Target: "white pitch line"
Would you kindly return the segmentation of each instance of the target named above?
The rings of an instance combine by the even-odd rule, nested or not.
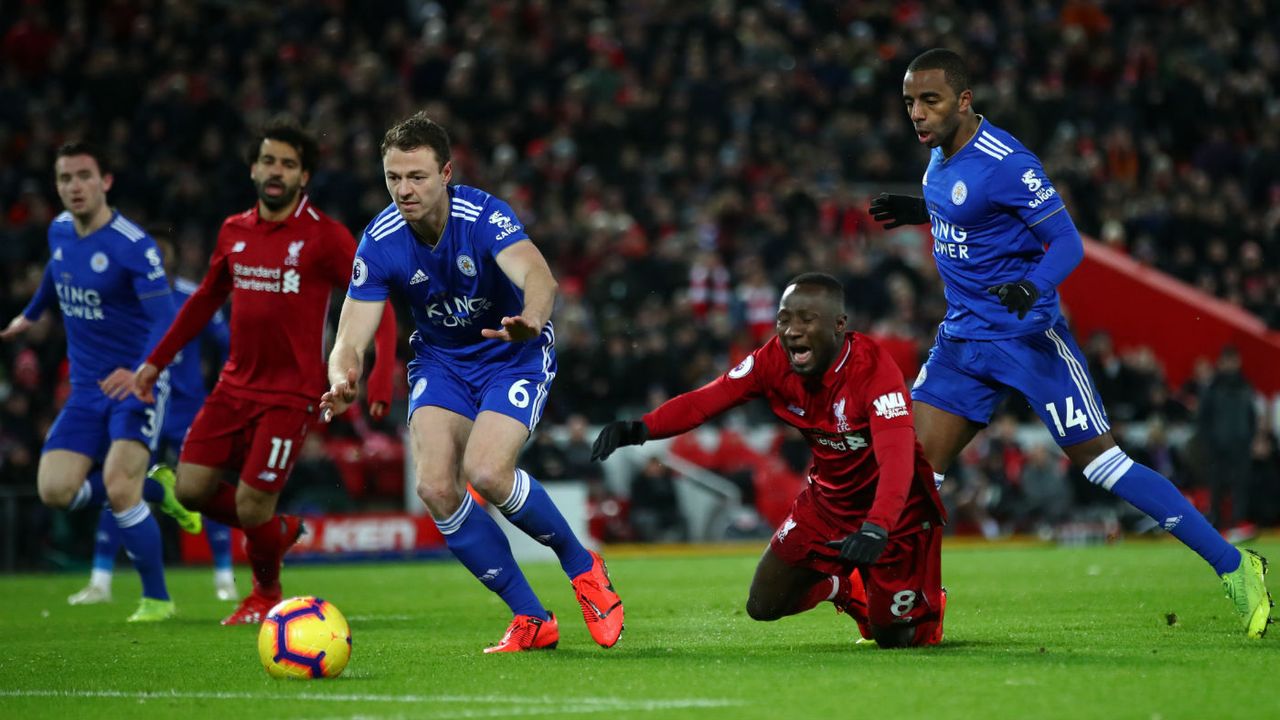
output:
[[[170,699],[209,700],[270,700],[336,702],[397,703],[419,704],[428,703],[485,704],[503,706],[489,710],[459,710],[437,716],[450,718],[495,717],[506,715],[537,715],[557,713],[584,713],[627,710],[636,711],[652,711],[674,709],[721,708],[742,704],[735,700],[706,698],[686,698],[639,700],[611,697],[521,697],[516,701],[525,707],[516,706],[511,695],[391,695],[338,693],[333,694],[304,692],[294,693],[263,693],[196,691],[159,691],[0,689],[0,697],[93,698],[113,698],[133,700]],[[527,707],[532,704],[542,707]]]

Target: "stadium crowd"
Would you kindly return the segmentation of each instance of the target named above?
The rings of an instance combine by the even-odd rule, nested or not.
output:
[[[560,371],[544,423],[594,426],[709,380],[770,334],[778,295],[788,276],[815,267],[838,275],[848,288],[851,324],[887,342],[910,379],[943,313],[941,289],[921,231],[881,231],[867,216],[867,198],[883,189],[915,190],[925,161],[899,99],[904,63],[922,49],[943,44],[963,52],[971,65],[977,107],[1040,154],[1081,231],[1280,326],[1280,31],[1280,16],[1259,0],[1107,2],[1096,0],[811,3],[546,0],[187,3],[135,0],[96,3],[24,1],[0,24],[0,311],[12,318],[36,289],[47,254],[45,228],[60,209],[51,178],[54,151],[67,138],[94,137],[112,157],[112,204],[143,225],[166,228],[176,241],[179,275],[199,279],[221,218],[253,201],[244,151],[251,130],[279,111],[297,116],[321,139],[322,157],[310,185],[311,200],[357,232],[388,203],[376,146],[391,121],[423,107],[453,134],[455,179],[509,198],[562,284],[556,318]],[[1017,439],[1017,421],[1033,418],[1013,401],[946,490],[963,521],[996,533],[1064,520],[1072,507],[1090,499],[1087,483],[1071,481],[1053,451]],[[1094,371],[1116,424],[1138,428],[1130,437],[1189,491],[1211,484],[1186,436],[1215,374],[1212,357],[1188,387],[1169,388],[1149,351],[1117,357],[1103,336],[1088,341]],[[64,349],[58,319],[47,317],[26,340],[0,349],[0,485],[31,485],[41,441],[64,393]],[[1257,499],[1275,498],[1280,475],[1274,432],[1261,421],[1247,438]],[[361,419],[330,434],[334,443],[396,438],[396,422]],[[1220,522],[1280,520],[1280,509],[1261,503]]]

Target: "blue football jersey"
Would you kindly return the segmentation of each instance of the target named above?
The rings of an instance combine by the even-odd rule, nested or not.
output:
[[[217,346],[220,355],[225,359],[229,346],[229,329],[225,314],[220,309],[214,315],[202,334],[182,349],[168,367],[170,375],[170,402],[168,418],[184,415],[193,415],[202,403],[207,394],[206,382],[202,372],[202,342],[211,341]],[[179,309],[198,287],[196,283],[182,278],[175,278],[173,288],[175,304]],[[193,406],[190,413],[174,412],[180,406]]]
[[[982,118],[974,137],[950,158],[944,158],[941,148],[934,148],[923,180],[924,196],[930,216],[934,255],[943,282],[948,311],[942,324],[943,335],[964,339],[1001,339],[1041,332],[1053,326],[1060,317],[1058,294],[1055,288],[1045,290],[1024,320],[1009,312],[987,288],[1028,277],[1046,252],[1030,228],[1066,207],[1045,173],[1039,159],[1008,133]]]
[[[502,250],[529,237],[523,226],[507,203],[479,189],[460,185],[449,186],[450,214],[441,238],[433,249],[415,235],[393,204],[380,213],[363,232],[354,262],[347,296],[357,300],[372,301],[386,300],[392,291],[407,299],[417,328],[410,340],[416,352],[422,344],[459,358],[492,359],[510,356],[518,345],[481,337],[482,328],[500,329],[502,317],[521,314],[524,303],[523,292],[500,270],[495,258]]]
[[[144,359],[154,328],[141,300],[171,294],[160,253],[152,238],[117,211],[107,225],[83,238],[78,236],[70,213],[64,212],[51,223],[48,233],[50,256],[49,264],[65,326],[72,386],[93,386],[117,368],[135,369]]]

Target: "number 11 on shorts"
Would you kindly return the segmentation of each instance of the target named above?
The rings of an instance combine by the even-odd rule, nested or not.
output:
[[[1084,430],[1088,430],[1088,421],[1084,413],[1075,407],[1073,397],[1069,396],[1064,400],[1066,423],[1065,428],[1054,403],[1047,403],[1045,407],[1052,419],[1060,437],[1065,437],[1069,428],[1079,427]]]
[[[267,468],[282,470],[287,466],[293,443],[293,439],[283,439],[279,437],[271,437],[272,448],[267,463]]]

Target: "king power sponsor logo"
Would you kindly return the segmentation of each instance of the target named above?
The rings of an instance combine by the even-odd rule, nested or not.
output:
[[[66,318],[75,318],[87,320],[105,320],[100,293],[95,289],[54,282],[61,309]]]
[[[875,415],[885,419],[891,419],[904,416],[908,414],[908,410],[903,393],[898,392],[884,394],[873,401]]]

